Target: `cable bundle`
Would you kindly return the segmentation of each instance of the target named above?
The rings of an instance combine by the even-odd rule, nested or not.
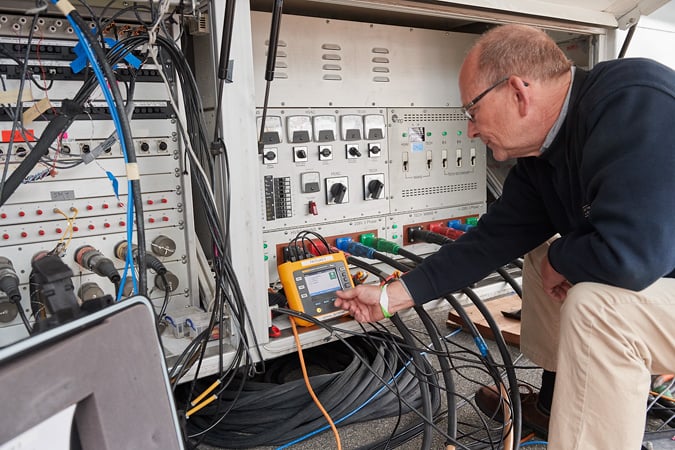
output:
[[[407,404],[417,408],[421,405],[419,383],[424,382],[436,387],[435,373],[425,358],[422,373],[413,369],[409,355],[400,345],[400,341],[391,336],[374,340],[367,336],[352,338],[305,351],[306,362],[311,365],[310,372],[324,372],[310,377],[312,387],[337,424],[346,424],[399,415],[409,411]],[[226,410],[230,409],[226,419],[214,427],[205,436],[204,442],[211,445],[232,448],[245,448],[263,445],[281,445],[293,442],[326,427],[326,421],[307,393],[301,378],[279,384],[298,372],[296,355],[290,355],[270,364],[264,380],[247,381],[241,391],[225,390],[217,403],[212,404],[188,420],[188,432],[205,429]],[[441,403],[438,389],[432,389],[431,399],[434,411]],[[384,387],[379,379],[387,381],[389,387]]]

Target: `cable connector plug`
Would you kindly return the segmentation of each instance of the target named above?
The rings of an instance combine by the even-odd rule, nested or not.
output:
[[[19,279],[14,268],[12,263],[8,258],[0,256],[0,291],[4,292],[12,302],[16,303],[20,302],[21,298],[19,287]]]

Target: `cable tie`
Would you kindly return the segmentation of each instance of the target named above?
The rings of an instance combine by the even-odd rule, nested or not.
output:
[[[57,8],[65,15],[63,16],[67,16],[76,9],[68,0],[58,0],[54,2],[54,0],[52,0]]]
[[[140,180],[140,173],[139,168],[137,163],[134,162],[130,162],[126,164],[127,179],[131,181]]]

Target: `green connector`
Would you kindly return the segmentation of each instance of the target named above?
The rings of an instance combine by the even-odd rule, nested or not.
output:
[[[359,241],[360,243],[369,247],[374,248],[374,243],[377,238],[376,238],[374,233],[367,233],[365,234],[361,234],[359,237]]]
[[[470,217],[466,219],[466,224],[474,226],[476,226],[478,221],[478,217]]]
[[[375,250],[383,252],[393,254],[398,254],[400,247],[399,245],[393,242],[378,238],[375,243]]]

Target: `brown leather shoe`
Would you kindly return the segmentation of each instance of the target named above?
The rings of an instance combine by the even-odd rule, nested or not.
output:
[[[548,434],[549,416],[538,407],[538,393],[531,390],[528,386],[520,385],[528,391],[520,394],[523,430],[529,429],[533,431],[544,438]],[[503,421],[501,396],[494,385],[487,387],[482,387],[476,392],[475,399],[475,403],[482,412],[492,419],[498,421]]]

